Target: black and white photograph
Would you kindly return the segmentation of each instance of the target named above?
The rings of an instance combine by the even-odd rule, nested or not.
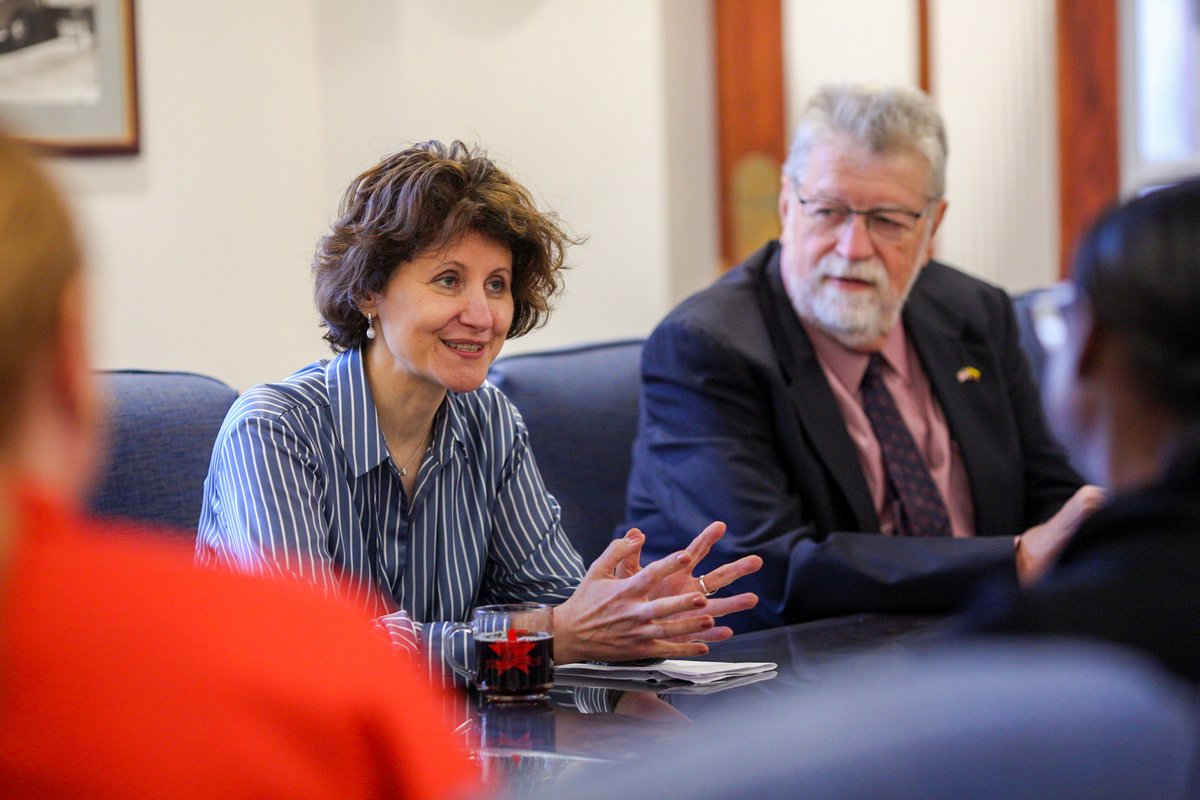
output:
[[[138,141],[133,34],[132,0],[0,0],[0,117],[23,138],[45,149],[68,154],[121,153],[137,152]]]

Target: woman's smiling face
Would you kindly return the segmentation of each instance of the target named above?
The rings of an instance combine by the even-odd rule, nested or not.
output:
[[[441,250],[422,253],[398,266],[381,294],[373,293],[359,304],[362,311],[374,314],[376,337],[367,347],[367,356],[379,369],[405,372],[450,391],[465,392],[480,388],[511,327],[514,310],[512,291],[512,254],[508,247],[484,235],[472,231]]]

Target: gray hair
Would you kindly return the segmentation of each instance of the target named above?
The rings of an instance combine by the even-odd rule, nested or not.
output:
[[[926,158],[930,166],[928,199],[939,199],[944,195],[947,145],[944,121],[928,96],[920,91],[904,87],[871,88],[857,85],[829,85],[821,88],[811,99],[801,113],[788,156],[783,168],[784,175],[796,183],[802,176],[811,150],[818,143],[837,136],[845,137],[874,153],[890,153],[903,150],[914,150]]]

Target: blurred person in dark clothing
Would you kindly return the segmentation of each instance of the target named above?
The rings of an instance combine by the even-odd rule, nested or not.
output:
[[[1192,180],[1133,199],[1099,218],[1081,240],[1070,281],[1037,309],[1039,335],[1048,351],[1049,417],[1089,479],[1108,486],[1109,499],[1104,507],[1081,526],[1052,569],[1023,592],[998,589],[980,598],[969,620],[974,628],[1006,632],[1065,633],[1100,637],[1150,652],[1169,668],[1194,682],[1200,679],[1200,439],[1200,180]]]

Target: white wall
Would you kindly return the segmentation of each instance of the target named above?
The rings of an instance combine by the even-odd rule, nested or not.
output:
[[[932,4],[934,95],[945,116],[950,142],[947,195],[951,204],[937,242],[938,256],[1014,291],[1051,283],[1059,278],[1059,213],[1055,23],[1055,4],[1044,0],[943,0]]]
[[[916,3],[909,0],[860,0],[785,0],[783,7],[785,54],[785,78],[789,125],[808,98],[819,86],[832,82],[859,82],[871,84],[901,84],[913,86],[918,84],[918,57]]]
[[[137,157],[56,159],[55,166],[74,199],[91,253],[96,358],[100,366],[191,369],[219,376],[240,386],[285,372],[317,354],[314,314],[305,285],[308,256],[323,218],[320,177],[317,81],[318,66],[313,57],[316,29],[312,4],[284,0],[226,1],[205,3],[143,2],[136,4],[143,149]]]
[[[100,366],[199,370],[240,387],[280,377],[325,352],[310,297],[310,256],[350,178],[385,153],[423,138],[462,138],[483,144],[589,241],[572,252],[566,292],[548,327],[509,345],[506,352],[646,333],[679,298],[712,279],[718,265],[713,84],[709,3],[699,0],[215,0],[202,3],[144,0],[136,4],[143,149],[136,157],[56,159],[54,165],[77,207],[92,255],[97,360]],[[982,0],[935,4],[935,52],[939,98],[951,126],[951,209],[939,254],[1009,286],[1038,282],[1045,258],[1015,248],[1032,244],[1009,232],[984,247],[965,244],[951,232],[978,196],[1017,210],[1034,226],[1054,217],[1048,193],[1027,181],[1050,180],[1049,161],[1038,155],[1033,176],[1011,157],[1045,145],[1046,131],[1038,127],[1009,143],[1005,162],[988,173],[970,161],[997,158],[995,150],[973,154],[974,118],[1011,132],[1028,117],[1010,115],[1012,102],[1044,102],[1008,85],[1029,86],[1045,65],[1045,50],[1021,44],[1043,20],[1028,11],[1044,0]],[[912,4],[899,0],[785,1],[789,103],[793,109],[815,84],[832,78],[914,83],[916,45]],[[1040,233],[1030,238],[1035,250],[1050,244]],[[1005,51],[1025,60],[1010,70]],[[1000,13],[1014,3],[1025,11]]]

